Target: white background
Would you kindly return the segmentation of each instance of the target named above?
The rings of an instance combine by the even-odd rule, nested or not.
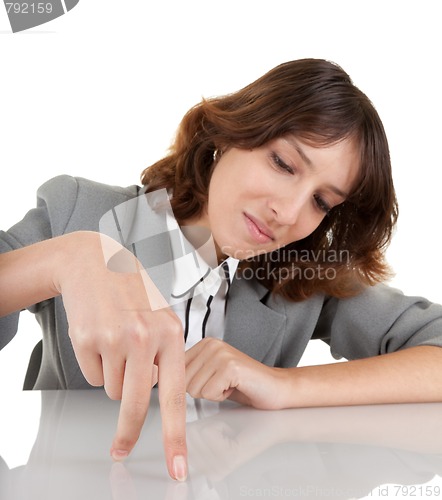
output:
[[[59,174],[70,174],[118,185],[138,184],[141,170],[164,154],[183,114],[203,96],[207,97],[237,90],[281,62],[304,57],[319,57],[336,61],[351,75],[355,83],[371,98],[383,119],[390,143],[395,180],[401,213],[397,233],[389,253],[389,259],[397,274],[392,283],[409,294],[419,294],[442,303],[440,257],[441,151],[441,39],[439,1],[347,0],[320,1],[276,0],[171,1],[149,2],[142,0],[83,0],[65,16],[27,32],[12,34],[4,8],[0,4],[0,228],[5,229],[17,221],[34,205],[36,188],[45,180]],[[24,316],[19,335],[0,354],[0,390],[21,387],[30,350],[39,338],[38,328]],[[304,362],[325,362],[324,353],[314,348]]]
[[[422,295],[442,303],[439,262],[440,242],[441,101],[439,91],[442,87],[440,67],[442,42],[437,1],[315,1],[279,0],[275,2],[252,0],[214,2],[200,1],[164,1],[151,6],[142,1],[83,0],[64,17],[28,31],[12,35],[5,10],[0,4],[0,53],[1,69],[0,92],[0,228],[6,229],[21,218],[34,204],[36,187],[52,176],[66,173],[118,185],[138,184],[141,170],[164,154],[184,113],[203,96],[207,97],[237,90],[281,62],[302,57],[320,57],[336,61],[351,75],[355,83],[372,99],[382,118],[389,137],[396,186],[401,212],[397,233],[389,252],[389,259],[397,274],[392,283],[408,293]],[[38,339],[38,329],[23,319],[20,335],[0,355],[1,386],[21,385],[29,349]],[[319,361],[316,350],[312,362]]]

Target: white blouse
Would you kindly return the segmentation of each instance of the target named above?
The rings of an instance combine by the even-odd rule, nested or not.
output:
[[[202,246],[196,250],[184,235],[172,214],[167,212],[167,227],[171,231],[179,230],[181,248],[177,249],[173,261],[175,278],[172,288],[172,295],[176,300],[170,305],[182,322],[186,340],[186,350],[205,337],[216,337],[222,339],[224,335],[225,311],[226,300],[229,287],[237,268],[239,261],[231,257],[227,258],[222,264],[212,268],[207,261],[215,262],[216,254],[212,236]]]

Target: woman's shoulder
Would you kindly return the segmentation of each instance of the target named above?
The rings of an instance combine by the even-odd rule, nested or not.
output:
[[[49,199],[60,198],[66,201],[80,197],[87,196],[93,196],[96,204],[102,198],[128,199],[138,195],[140,188],[135,185],[124,187],[110,185],[80,177],[76,177],[68,175],[60,175],[50,179],[40,186],[38,193],[39,197]]]
[[[137,196],[140,192],[141,188],[135,185],[126,187],[113,186],[83,178],[66,175],[61,175],[46,181],[37,191],[38,204],[40,207],[44,206],[54,234],[61,234],[67,230],[71,231],[80,230],[97,230],[100,218],[115,207]]]

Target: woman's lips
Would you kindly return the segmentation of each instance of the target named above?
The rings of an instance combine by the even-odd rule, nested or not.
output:
[[[270,242],[274,240],[274,236],[271,230],[264,224],[260,221],[254,217],[247,213],[244,213],[246,223],[249,233],[256,242],[261,243],[266,243]]]

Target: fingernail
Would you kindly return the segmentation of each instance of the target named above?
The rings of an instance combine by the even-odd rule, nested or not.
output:
[[[114,460],[118,462],[123,460],[128,456],[128,452],[125,450],[111,450],[111,455],[113,459]]]
[[[175,456],[173,460],[173,468],[175,479],[178,481],[185,481],[187,478],[187,468],[186,461],[184,457],[185,456]]]

